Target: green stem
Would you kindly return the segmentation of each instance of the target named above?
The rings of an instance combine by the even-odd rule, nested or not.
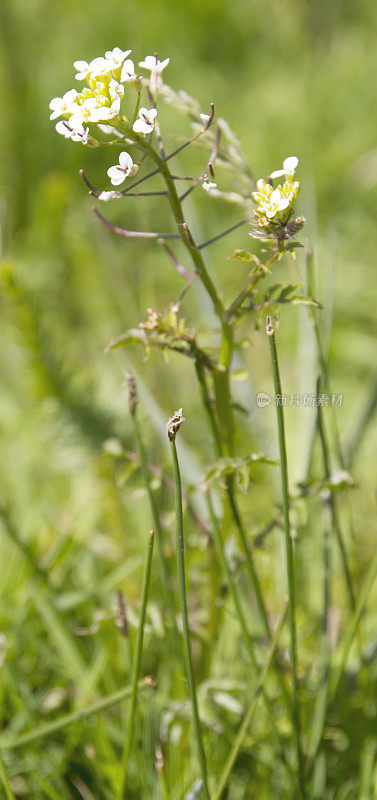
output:
[[[15,796],[11,788],[5,769],[0,758],[0,780],[4,788],[5,794],[7,800],[16,800]]]
[[[176,536],[177,571],[178,572],[179,594],[182,619],[182,629],[183,635],[187,682],[192,708],[193,722],[203,785],[203,795],[206,800],[210,800],[207,777],[207,767],[199,717],[194,674],[191,655],[186,589],[185,562],[183,526],[182,491],[179,464],[174,438],[170,440],[172,461],[174,470],[175,492]]]
[[[301,729],[299,705],[297,669],[297,646],[295,586],[293,544],[290,530],[289,507],[288,469],[286,448],[283,405],[276,403],[278,429],[283,510],[285,538],[286,561],[289,602],[289,617],[292,685],[293,697],[293,717],[294,721],[293,732],[295,743],[301,796],[305,797],[304,771],[303,756],[301,745]],[[268,320],[267,330],[270,349],[271,363],[275,394],[278,399],[282,394],[275,335],[271,320]]]
[[[331,510],[329,506],[331,495],[324,497],[323,505],[324,511],[323,536],[323,601],[322,624],[322,653],[321,680],[318,690],[312,723],[310,727],[312,733],[307,774],[310,774],[315,765],[321,746],[327,711],[331,661],[331,652],[328,628],[329,624],[329,614],[331,599],[330,595],[331,589],[331,545],[330,528],[333,528]],[[322,407],[318,406],[317,422],[320,438],[323,443],[323,455],[325,478],[329,478],[329,469],[328,454],[324,434],[324,425]],[[317,392],[321,389],[318,383]]]
[[[216,455],[219,459],[223,454],[223,449],[219,430],[212,402],[209,394],[203,366],[199,356],[195,356],[195,368],[201,393],[202,399],[207,415],[213,438]]]
[[[137,117],[140,105],[141,93],[141,89],[137,94],[137,100],[135,106],[133,118],[132,122],[134,123]]]
[[[163,536],[159,513],[154,494],[152,490],[147,461],[147,459],[136,410],[131,416],[133,420],[135,435],[137,441],[140,458],[141,469],[144,483],[148,496],[159,555],[165,601],[166,607],[173,623],[173,629],[176,641],[177,652],[180,654],[181,650],[179,641],[176,630],[175,607],[174,595],[169,580],[169,572],[166,557],[164,551]]]
[[[121,800],[125,797],[126,781],[128,763],[133,743],[135,724],[139,677],[141,669],[141,665],[143,649],[144,629],[151,574],[154,539],[154,531],[150,531],[149,535],[147,555],[144,570],[141,607],[137,638],[136,650],[133,667],[131,700],[128,724],[128,728],[123,750],[121,762],[121,775],[118,796]]]
[[[336,671],[331,694],[331,699],[334,699],[337,693],[342,676],[344,672],[352,644],[358,631],[359,624],[367,602],[371,590],[374,582],[377,576],[377,551],[372,561],[358,600],[349,624],[346,638],[343,647],[343,651],[340,658],[338,667]]]
[[[79,721],[86,719],[107,709],[117,704],[130,697],[132,691],[132,687],[128,686],[103,698],[86,708],[74,711],[45,724],[37,727],[32,730],[13,739],[11,737],[7,740],[6,735],[0,739],[0,750],[14,750],[33,742],[51,735]],[[141,679],[138,684],[139,690],[147,687],[148,683],[145,679]]]
[[[229,382],[229,373],[233,351],[233,329],[229,323],[223,321],[222,326],[222,337],[220,354],[217,366],[214,372],[214,383],[217,413],[218,414],[221,437],[224,443],[225,455],[234,455],[234,427],[233,412]]]
[[[355,609],[355,598],[353,585],[343,533],[340,526],[336,504],[336,498],[332,493],[330,504],[332,523],[339,549],[348,592],[351,609]],[[318,309],[309,308],[310,317],[312,322],[315,338],[322,383],[325,390],[330,394],[331,389],[329,377],[328,360],[323,348],[318,320]],[[347,468],[341,445],[340,437],[335,414],[335,407],[331,407],[332,432],[338,459],[342,469]],[[307,289],[309,295],[315,296],[316,290],[314,276],[314,269],[313,252],[311,248],[307,253],[306,263],[307,275]],[[332,471],[330,469],[329,450],[325,428],[322,426],[321,444],[324,461],[327,462],[328,474]],[[306,480],[310,479],[310,472],[318,426],[313,431],[308,458]],[[346,496],[350,520],[351,536],[352,532],[351,509],[348,491]],[[319,392],[319,382],[316,387]]]
[[[231,594],[237,616],[239,621],[244,642],[251,664],[257,675],[258,673],[258,667],[246,621],[237,587],[234,580],[225,554],[222,540],[217,519],[212,504],[210,493],[207,493],[207,503],[212,525],[212,530],[217,550],[219,560]],[[291,779],[295,777],[290,764],[286,759],[283,746],[278,729],[275,722],[274,715],[270,699],[264,688],[261,688],[262,694],[279,757],[289,773]]]
[[[265,265],[259,269],[261,270],[255,274],[251,274],[249,282],[246,286],[235,299],[231,305],[226,311],[224,316],[227,321],[230,322],[238,310],[249,296],[251,295],[260,279],[264,277],[274,263],[281,255],[281,251],[279,250],[272,255]]]
[[[261,586],[255,568],[252,556],[248,545],[246,532],[243,526],[237,505],[234,495],[233,486],[229,482],[227,490],[228,500],[232,515],[238,531],[241,545],[246,559],[246,565],[248,573],[256,598],[259,611],[263,625],[264,633],[271,642],[272,636],[266,607]],[[195,362],[196,370],[202,396],[203,403],[206,410],[213,436],[216,455],[220,458],[223,454],[223,447],[212,403],[209,395],[207,383],[203,367],[198,357]],[[290,696],[282,673],[278,663],[275,658],[275,664],[276,672],[290,715],[292,712],[292,705]]]
[[[355,606],[355,598],[352,579],[351,572],[348,562],[348,557],[339,521],[336,503],[336,499],[330,488],[328,503],[330,511],[331,521],[331,525],[338,543],[346,583],[348,591],[351,609],[354,610]],[[326,478],[330,478],[331,470],[329,450],[324,423],[322,409],[318,406],[318,429]],[[317,380],[317,395],[321,388],[321,379]]]
[[[217,290],[208,272],[201,252],[197,249],[195,244],[191,239],[184,217],[181,203],[167,162],[167,158],[163,159],[151,145],[136,134],[130,129],[126,129],[127,134],[135,140],[149,155],[156,163],[164,180],[167,190],[169,203],[183,243],[190,254],[191,258],[205,289],[210,297],[217,315],[221,318],[224,311],[224,307]]]
[[[270,644],[269,650],[266,663],[260,675],[258,685],[254,693],[253,699],[239,729],[230,752],[215,792],[213,800],[221,800],[235,762],[239,753],[248,730],[258,702],[259,697],[262,691],[269,671],[271,667],[278,642],[282,631],[286,616],[287,609],[286,607],[281,616],[278,626]]]

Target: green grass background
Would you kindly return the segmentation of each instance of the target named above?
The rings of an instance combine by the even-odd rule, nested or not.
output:
[[[286,155],[298,154],[302,187],[298,208],[309,220],[304,233],[313,242],[324,325],[331,329],[330,360],[333,390],[345,395],[338,415],[343,441],[349,441],[376,378],[377,124],[377,16],[374,2],[281,0],[188,0],[184,4],[162,0],[90,0],[2,0],[0,6],[0,227],[2,256],[0,436],[0,499],[35,561],[50,573],[48,593],[4,526],[1,537],[0,625],[8,644],[1,669],[0,712],[3,727],[14,734],[129,682],[129,648],[114,626],[110,607],[117,588],[122,589],[136,614],[146,533],[151,524],[141,480],[126,461],[109,456],[109,439],[119,436],[128,450],[135,448],[122,387],[123,371],[132,366],[139,378],[143,429],[151,461],[170,469],[163,425],[174,409],[183,406],[187,421],[182,432],[181,455],[186,485],[197,482],[213,456],[190,366],[173,356],[166,365],[156,352],[146,362],[134,348],[103,356],[108,340],[143,319],[148,306],[162,310],[180,293],[183,283],[157,245],[117,240],[95,220],[78,171],[81,167],[100,186],[112,158],[106,150],[92,151],[58,137],[49,118],[48,101],[75,85],[72,61],[91,58],[116,45],[132,49],[136,64],[148,52],[171,57],[165,81],[198,97],[204,111],[213,100],[217,114],[230,121],[255,178],[277,169]],[[49,741],[5,756],[16,797],[80,797],[80,780],[96,798],[110,797],[120,739],[119,717],[113,713]],[[144,774],[142,797],[158,797],[152,760],[160,710],[185,694],[181,676],[168,670],[157,572],[154,579],[144,669],[158,676],[160,692],[147,708],[134,773]],[[249,370],[248,380],[235,386],[237,397],[250,411],[238,442],[276,455],[274,409],[256,410],[255,393],[271,390],[265,334],[246,331],[254,344],[238,362]],[[372,420],[359,447],[353,473],[357,486],[351,498],[360,581],[376,544],[376,428]],[[305,310],[284,310],[279,330],[283,382],[286,392],[313,391],[316,373],[313,346]],[[303,509],[299,583],[302,594],[300,641],[305,665],[317,650],[319,546],[306,529]],[[251,246],[245,227],[209,251],[210,271],[229,302],[245,283],[248,268],[226,261],[233,248]],[[370,733],[362,709],[358,736],[352,723],[345,736],[346,757],[333,770],[333,786],[346,793],[328,797],[355,797],[361,750]],[[187,211],[197,238],[208,238],[239,219],[240,211],[199,193]],[[204,539],[192,525],[189,531],[189,555],[195,624],[200,639],[205,629],[207,553]],[[255,535],[275,514],[279,483],[261,470],[244,508],[251,534]],[[130,228],[171,230],[168,214],[157,200],[128,201],[107,214]],[[303,476],[312,420],[309,409],[287,411],[288,444],[292,484]],[[285,580],[280,567],[280,536],[274,534],[257,557],[274,613],[278,611]],[[232,625],[225,625],[214,647],[213,670],[218,680],[244,681],[246,672],[233,659],[239,644]],[[229,796],[232,800],[265,795],[263,758],[254,766],[255,784],[250,782],[247,753],[234,778]],[[185,744],[172,747],[169,770],[175,800],[192,782]],[[210,308],[196,285],[183,304],[187,322],[205,327]],[[223,761],[239,718],[228,711],[224,737],[208,733],[214,768]],[[162,109],[161,122],[168,146],[173,148],[185,126],[171,109]],[[171,543],[172,496],[166,487],[156,486]],[[302,281],[304,261],[300,252],[296,266],[278,265],[282,281]],[[98,634],[79,639],[74,629],[91,624],[97,611],[104,615]],[[180,168],[202,170],[202,151],[181,158]],[[365,626],[368,642],[375,633],[375,597]],[[339,578],[334,603],[341,605],[345,598]]]

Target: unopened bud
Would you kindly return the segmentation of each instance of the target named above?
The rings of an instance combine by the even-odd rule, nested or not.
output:
[[[266,321],[266,332],[268,336],[273,336],[274,332],[274,328],[271,317],[269,316],[267,316]]]
[[[167,433],[170,441],[174,441],[177,433],[181,425],[185,420],[182,414],[182,408],[172,414],[174,415],[167,421],[166,427]]]

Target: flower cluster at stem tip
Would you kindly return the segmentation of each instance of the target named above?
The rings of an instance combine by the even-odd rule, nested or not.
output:
[[[128,122],[127,117],[121,115],[121,102],[125,94],[127,84],[140,95],[142,88],[141,78],[135,73],[134,62],[128,57],[132,51],[116,47],[105,52],[105,57],[96,57],[90,62],[79,60],[74,62],[77,80],[85,80],[87,85],[79,92],[74,89],[69,90],[61,97],[53,98],[49,105],[52,120],[62,117],[55,126],[58,133],[70,139],[92,147],[98,146],[99,142],[90,134],[88,126],[92,124],[98,125],[99,129],[106,133],[124,134],[123,125]],[[162,72],[169,62],[169,57],[160,63],[157,56],[148,56],[138,65],[150,72],[149,88],[154,98],[162,84]],[[133,120],[132,129],[138,134],[145,135],[153,131],[157,114],[156,109],[140,108],[137,119]],[[123,174],[123,181],[133,170],[124,167],[121,161],[114,169],[112,182],[115,186],[120,183],[119,177]]]
[[[294,205],[300,190],[300,183],[295,180],[295,172],[298,165],[298,159],[295,155],[284,160],[282,169],[272,172],[267,182],[263,179],[257,180],[257,190],[252,193],[252,198],[257,204],[254,214],[257,222],[256,227],[252,227],[250,235],[260,238],[274,238],[278,240],[288,239],[300,230],[306,222],[302,216],[292,221]],[[285,181],[274,189],[273,180],[285,176]]]

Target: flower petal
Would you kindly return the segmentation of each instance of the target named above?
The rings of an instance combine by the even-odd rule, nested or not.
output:
[[[119,155],[119,163],[122,168],[126,171],[126,174],[129,174],[132,169],[133,163],[132,157],[131,156],[128,152],[124,151],[122,151]]]
[[[152,131],[153,129],[153,125],[146,123],[144,119],[139,118],[134,122],[133,126],[133,130],[138,133],[146,134]]]
[[[105,202],[110,201],[115,199],[119,199],[123,198],[121,192],[113,191],[102,191],[99,196],[98,199],[103,201]]]
[[[280,169],[282,170],[277,170],[273,172],[270,174],[270,178],[274,179],[279,177],[284,176],[288,173],[287,172],[285,169]]]
[[[283,163],[283,167],[285,171],[286,171],[290,174],[294,174],[299,162],[299,160],[296,156],[292,156],[286,158]]]
[[[112,185],[119,185],[124,182],[126,176],[123,170],[118,166],[112,166],[107,170],[107,174],[110,178]]]

